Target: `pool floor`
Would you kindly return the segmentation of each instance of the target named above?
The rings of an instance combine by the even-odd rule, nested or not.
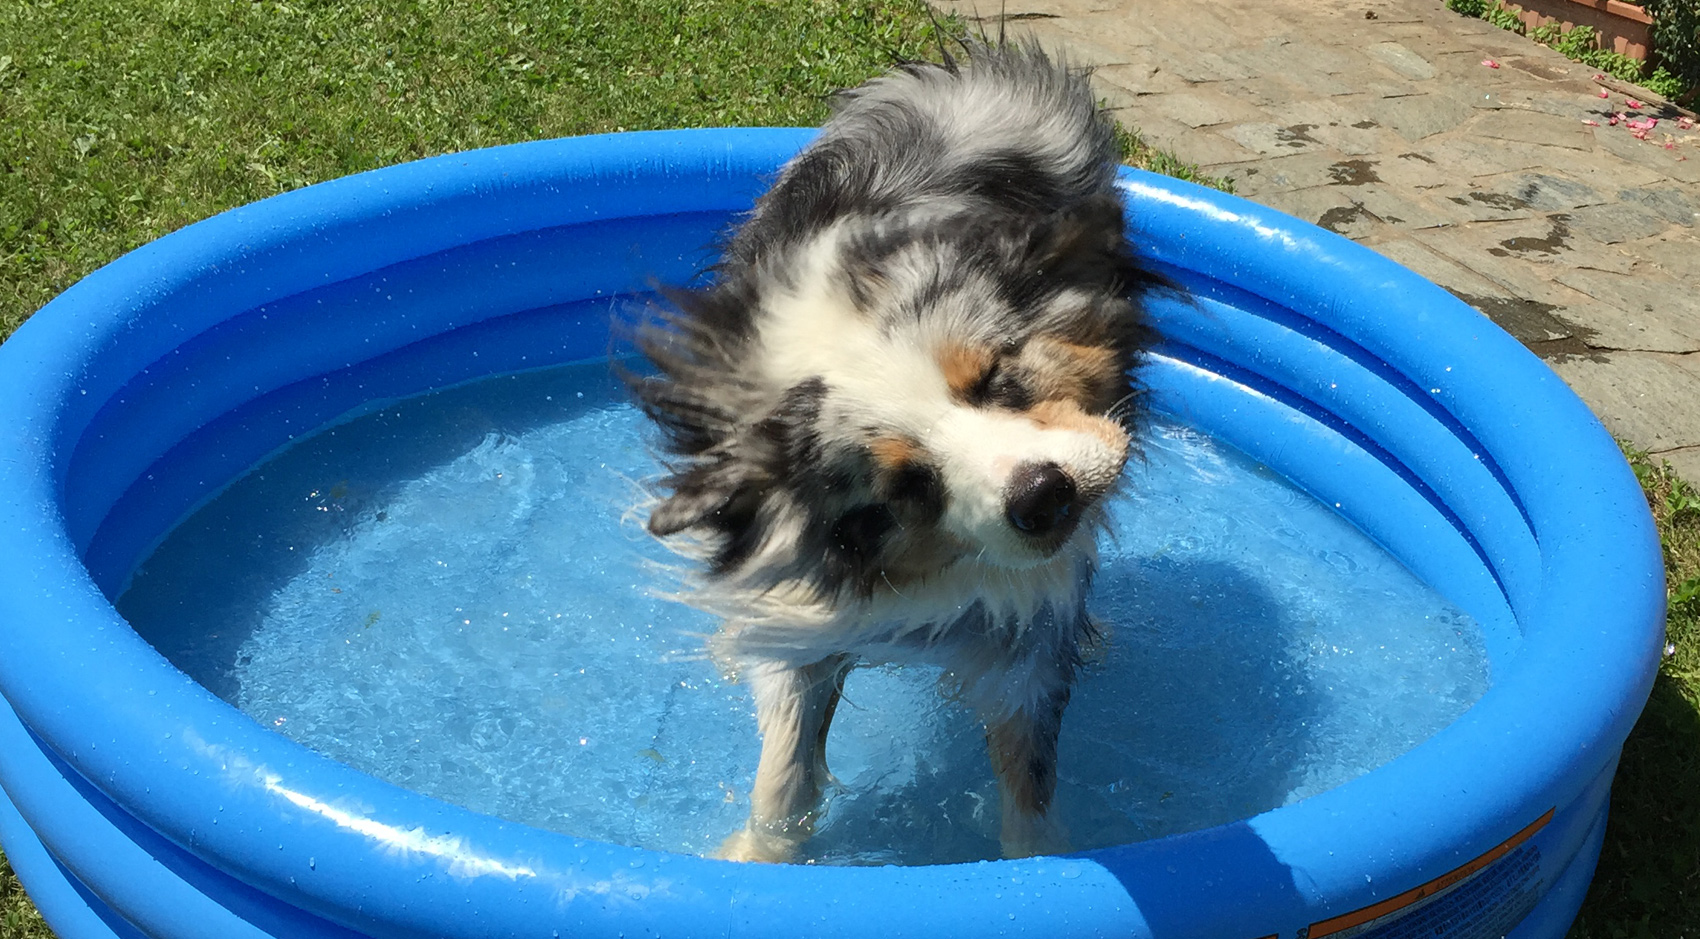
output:
[[[660,597],[679,562],[648,537],[633,509],[656,470],[644,422],[599,362],[496,378],[379,408],[284,449],[185,520],[135,572],[117,607],[174,664],[265,726],[372,775],[471,809],[572,835],[676,852],[707,853],[743,821],[759,749],[750,698],[700,653],[711,618]],[[1110,633],[1079,685],[1063,725],[1058,803],[1078,849],[1125,843],[1229,822],[1336,786],[1398,756],[1459,716],[1488,688],[1488,665],[1476,625],[1332,511],[1233,449],[1193,430],[1155,420],[1116,504],[1091,607]],[[827,750],[838,784],[804,861],[841,864],[942,863],[997,857],[998,796],[976,722],[937,692],[937,671],[873,667],[852,674]]]

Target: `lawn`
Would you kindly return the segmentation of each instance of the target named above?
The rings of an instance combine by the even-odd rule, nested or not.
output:
[[[87,272],[137,246],[216,212],[312,182],[440,153],[537,138],[631,129],[729,124],[812,124],[825,116],[824,94],[874,74],[898,56],[923,56],[934,44],[932,29],[920,0],[389,0],[385,2],[236,0],[0,1],[0,337]],[[1575,935],[1595,939],[1700,936],[1700,656],[1695,627],[1700,599],[1676,605],[1671,626],[1678,653],[1667,660],[1651,706],[1627,747],[1600,874]],[[1637,465],[1666,531],[1675,587],[1699,585],[1700,505],[1693,493],[1644,460]],[[0,858],[0,939],[45,939],[49,934]],[[1159,170],[1193,178],[1196,171],[1128,137],[1131,158]]]
[[[896,55],[919,56],[933,40],[920,0],[582,0],[388,0],[381,2],[239,0],[73,0],[0,2],[0,330],[6,331],[87,272],[130,249],[207,215],[302,185],[445,152],[547,137],[636,129],[733,124],[818,124],[825,93],[876,73]]]
[[[1614,784],[1607,833],[1597,873],[1570,939],[1700,939],[1700,492],[1662,465],[1629,447],[1630,461],[1646,492],[1664,545],[1671,605],[1667,627],[1668,652],[1643,715],[1628,740]]]

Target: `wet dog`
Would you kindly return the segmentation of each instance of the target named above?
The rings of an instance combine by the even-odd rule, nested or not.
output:
[[[669,464],[647,526],[701,561],[685,599],[723,618],[712,653],[752,688],[763,745],[747,825],[722,844],[723,858],[787,861],[812,831],[826,771],[823,744],[849,668],[861,663],[928,662],[947,669],[951,689],[982,717],[1002,800],[1001,843],[1006,857],[1064,850],[1067,838],[1052,810],[1059,726],[1092,626],[1084,608],[1105,501],[1117,487],[1140,411],[1136,374],[1148,337],[1138,298],[1162,282],[1137,263],[1125,239],[1113,125],[1098,110],[1086,79],[1031,45],[971,43],[967,62],[911,63],[840,95],[820,135],[791,161],[729,240],[710,287],[670,294],[678,311],[639,327],[638,342],[655,371],[631,382],[638,400],[660,429]]]

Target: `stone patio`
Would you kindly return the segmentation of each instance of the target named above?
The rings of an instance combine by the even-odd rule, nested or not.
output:
[[[1688,480],[1700,480],[1700,125],[1683,129],[1676,120],[1685,113],[1614,79],[1596,83],[1593,70],[1519,36],[1445,10],[1440,0],[1268,0],[1254,4],[1212,0],[935,0],[994,34],[1000,18],[1011,32],[1028,32],[1095,70],[1095,86],[1117,118],[1155,145],[1234,183],[1237,193],[1343,234],[1423,274],[1481,310],[1539,354],[1586,400],[1612,432],[1671,461]],[[1644,141],[1610,118],[1619,113],[1660,119]],[[1649,106],[1627,110],[1628,96]]]

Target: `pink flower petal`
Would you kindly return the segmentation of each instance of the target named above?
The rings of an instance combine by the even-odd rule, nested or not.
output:
[[[1675,146],[1674,142],[1667,141],[1664,145],[1664,148],[1668,150],[1674,150]]]
[[[1490,68],[1497,69],[1501,66],[1499,63],[1490,58],[1488,59],[1484,59],[1481,63],[1482,65]]]
[[[1610,97],[1609,93],[1606,89],[1602,88],[1598,90],[1598,97],[1604,99]]]
[[[1634,99],[1626,98],[1625,101],[1627,107],[1631,109],[1641,109],[1644,105],[1640,102]]]
[[[1604,73],[1596,73],[1592,76],[1592,80],[1597,81],[1595,82],[1603,81],[1606,77]]]
[[[1609,118],[1608,123],[1613,126],[1617,125],[1620,121],[1620,117],[1615,115]]]
[[[1586,125],[1593,126],[1600,126],[1599,122],[1592,120],[1583,120],[1582,123]]]

